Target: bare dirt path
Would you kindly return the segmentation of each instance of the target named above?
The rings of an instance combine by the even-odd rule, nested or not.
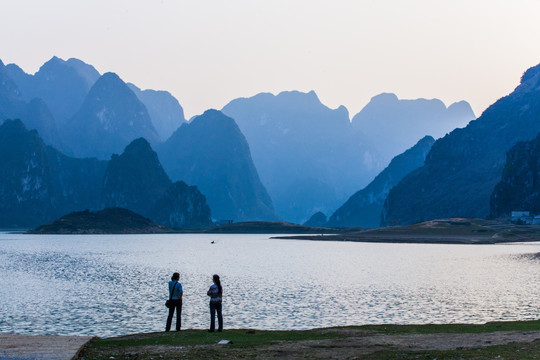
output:
[[[0,360],[65,360],[70,360],[76,357],[81,349],[91,338],[82,336],[44,336],[24,335],[0,334]]]

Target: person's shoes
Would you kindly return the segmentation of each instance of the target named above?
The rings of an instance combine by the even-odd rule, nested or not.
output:
[[[216,330],[219,332],[220,332],[224,331],[221,329]]]
[[[208,329],[208,332],[216,332],[214,330]]]

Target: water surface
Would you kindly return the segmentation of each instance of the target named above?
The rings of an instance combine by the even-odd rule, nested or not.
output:
[[[269,235],[219,235],[185,234],[163,235],[40,235],[0,234],[0,332],[12,333],[110,336],[138,332],[163,331],[166,317],[167,283],[173,271],[180,271],[184,291],[183,328],[207,328],[209,322],[207,290],[214,272],[221,276],[224,289],[225,328],[294,329],[349,325],[392,323],[479,323],[496,320],[540,319],[540,260],[524,258],[520,255],[540,252],[540,244],[474,245],[391,244],[338,242],[321,242],[269,239]]]

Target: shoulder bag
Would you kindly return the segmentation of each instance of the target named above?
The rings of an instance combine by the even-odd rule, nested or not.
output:
[[[165,303],[165,305],[167,308],[171,308],[172,304],[172,296],[174,292],[174,290],[176,286],[178,283],[177,281],[174,285],[172,290],[171,291],[170,295],[169,300],[168,299]]]

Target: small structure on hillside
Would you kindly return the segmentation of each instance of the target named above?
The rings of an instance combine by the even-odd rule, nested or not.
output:
[[[215,223],[218,225],[229,225],[234,223],[234,220],[230,219],[222,219],[218,221]]]
[[[523,224],[533,224],[534,216],[531,216],[530,212],[528,211],[512,211],[511,214],[511,221],[512,223]]]

